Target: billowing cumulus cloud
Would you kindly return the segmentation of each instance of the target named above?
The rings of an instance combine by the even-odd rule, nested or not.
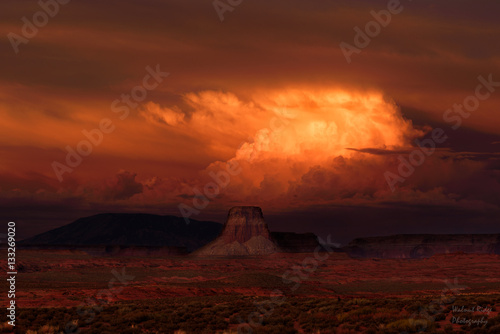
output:
[[[270,113],[252,101],[241,101],[234,93],[217,91],[185,92],[180,106],[176,105],[171,106],[167,105],[163,107],[154,102],[147,103],[141,110],[141,115],[149,122],[162,127],[174,133],[189,137],[204,143],[203,149],[211,151],[216,156],[226,156],[232,153],[234,149],[258,129],[265,126]]]
[[[386,159],[373,155],[365,155],[354,150],[367,147],[385,150],[401,150],[411,148],[413,139],[422,136],[424,132],[414,127],[411,121],[403,118],[397,105],[379,92],[348,92],[337,89],[314,90],[310,89],[283,89],[283,90],[256,94],[251,101],[244,104],[228,92],[226,99],[222,93],[208,92],[189,96],[205,96],[201,109],[195,109],[191,115],[189,130],[193,136],[202,136],[208,132],[214,137],[231,132],[241,133],[247,138],[227,161],[218,161],[210,164],[193,186],[203,189],[203,182],[210,182],[210,175],[217,175],[226,169],[227,164],[238,166],[238,172],[221,191],[221,197],[228,201],[262,201],[273,200],[274,205],[288,206],[292,202],[305,202],[315,200],[322,200],[371,195],[386,188],[383,172],[390,166]],[[262,122],[248,121],[248,117],[234,117],[243,112],[252,115],[259,115],[268,125],[262,128]],[[223,124],[232,121],[227,131],[213,126],[214,117],[209,111],[217,111],[217,121]],[[239,114],[232,110],[224,114],[229,99],[235,107],[244,106]],[[215,95],[219,98],[206,98]],[[170,108],[164,108],[166,114]]]
[[[240,145],[231,158],[211,163],[198,178],[189,180],[186,184],[190,188],[179,201],[190,204],[192,198],[205,194],[209,199],[214,190],[207,186],[218,180],[220,188],[212,200],[213,205],[224,205],[253,203],[282,210],[320,204],[347,205],[385,205],[389,203],[405,203],[414,205],[460,206],[474,208],[498,208],[496,203],[484,197],[464,196],[460,185],[462,180],[476,178],[483,173],[487,162],[468,159],[466,153],[456,153],[438,147],[432,155],[426,157],[425,164],[416,167],[414,172],[393,193],[384,176],[387,171],[396,172],[400,163],[399,156],[407,156],[419,148],[415,146],[414,139],[424,136],[431,128],[414,126],[410,120],[404,118],[399,107],[380,92],[298,89],[284,89],[254,95],[250,103],[246,104],[247,112],[251,105],[267,120],[267,127],[259,128],[257,123],[233,122],[231,131],[238,129],[249,137]],[[206,99],[201,110],[195,109],[191,115],[193,120],[207,117],[206,110],[221,108],[219,99]],[[204,127],[191,126],[188,130],[202,129],[217,133],[208,121]],[[230,164],[236,172],[226,180],[223,175]],[[498,180],[491,176],[486,178],[490,184],[498,184]],[[203,131],[194,131],[192,136],[203,136]],[[225,121],[223,112],[219,112],[221,122]],[[219,95],[223,93],[206,92],[202,94]],[[239,101],[231,93],[232,101]]]

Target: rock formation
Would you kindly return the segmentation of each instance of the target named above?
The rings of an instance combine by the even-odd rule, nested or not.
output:
[[[239,206],[231,208],[228,214],[227,220],[219,237],[199,250],[195,252],[195,255],[202,256],[233,256],[258,255],[271,254],[280,250],[272,239],[266,222],[265,222],[261,208],[249,206]]]

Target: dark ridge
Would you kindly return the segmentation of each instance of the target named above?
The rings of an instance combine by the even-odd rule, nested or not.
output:
[[[191,252],[203,246],[217,237],[222,229],[222,224],[214,222],[191,220],[188,225],[183,218],[172,216],[163,216],[148,214],[105,213],[79,219],[69,224],[24,240],[17,244],[25,248],[30,246],[34,247],[51,246],[108,246],[177,247]]]
[[[400,235],[360,238],[355,239],[341,249],[352,257],[383,258],[427,258],[433,255],[455,253],[478,254],[495,254],[500,255],[500,234],[400,234]]]

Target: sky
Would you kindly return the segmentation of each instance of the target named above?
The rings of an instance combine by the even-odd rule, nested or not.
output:
[[[3,221],[16,221],[21,239],[68,223],[80,217],[105,212],[141,212],[176,215],[199,220],[224,221],[228,210],[235,205],[260,205],[272,230],[316,233],[344,243],[355,237],[404,233],[499,233],[500,209],[500,54],[498,13],[500,5],[497,1],[399,1],[208,1],[41,1],[23,1],[5,0],[0,13],[3,37],[0,55],[0,215]]]

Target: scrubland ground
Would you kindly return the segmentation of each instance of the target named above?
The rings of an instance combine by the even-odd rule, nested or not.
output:
[[[454,254],[435,256],[428,259],[352,259],[342,253],[304,254],[277,254],[267,257],[206,259],[189,257],[153,258],[139,257],[99,257],[76,251],[44,251],[22,250],[17,252],[18,270],[16,285],[16,322],[15,333],[90,333],[237,333],[299,333],[399,333],[403,332],[452,333],[500,333],[500,256]],[[2,320],[0,332],[13,332],[12,327]],[[3,305],[8,305],[7,293],[0,296]],[[7,319],[5,306],[1,311],[2,319]]]

